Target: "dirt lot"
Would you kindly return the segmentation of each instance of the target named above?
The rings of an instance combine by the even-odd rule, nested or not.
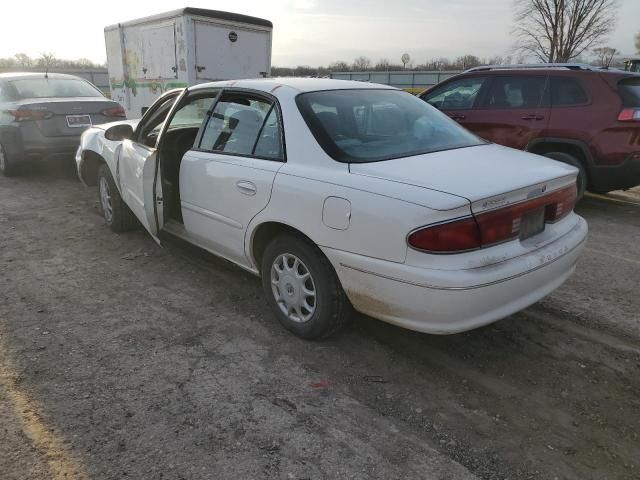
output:
[[[99,217],[95,191],[84,189],[71,175],[47,171],[16,179],[0,179],[0,478],[5,479],[89,478],[94,479],[317,479],[321,478],[446,479],[639,479],[640,471],[640,206],[632,206],[633,194],[615,201],[587,197],[578,210],[590,223],[590,243],[574,277],[546,300],[513,317],[470,333],[447,337],[416,334],[359,316],[343,334],[322,343],[308,343],[288,335],[267,312],[258,280],[229,265],[174,241],[161,248],[142,232],[118,236],[110,233]]]

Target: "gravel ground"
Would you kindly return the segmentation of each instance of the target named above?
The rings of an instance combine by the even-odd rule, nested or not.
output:
[[[226,263],[173,240],[160,247],[142,232],[112,235],[99,216],[95,190],[83,188],[68,172],[41,171],[16,179],[0,179],[0,478],[5,479],[262,479],[378,478],[385,479],[639,479],[640,475],[640,210],[640,193],[630,192],[617,199],[585,198],[578,210],[590,223],[590,241],[575,275],[551,296],[523,312],[479,330],[444,338],[408,332],[359,315],[342,334],[323,342],[307,343],[286,333],[267,311],[258,280]]]

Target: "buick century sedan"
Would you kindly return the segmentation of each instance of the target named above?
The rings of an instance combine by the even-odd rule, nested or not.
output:
[[[117,233],[142,225],[158,242],[167,234],[181,238],[260,276],[268,303],[280,322],[293,333],[308,339],[324,337],[338,330],[355,310],[384,321],[420,332],[450,334],[486,325],[529,306],[554,290],[572,274],[587,235],[586,221],[574,213],[577,169],[550,159],[488,143],[411,94],[387,86],[325,79],[273,79],[213,82],[163,94],[140,119],[97,126],[85,131],[76,157],[80,179],[87,185],[97,185],[105,222]]]

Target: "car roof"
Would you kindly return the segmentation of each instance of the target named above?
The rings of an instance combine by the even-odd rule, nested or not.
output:
[[[81,78],[73,75],[57,73],[33,72],[11,72],[7,73],[0,73],[0,80],[13,80],[35,78],[45,78],[45,76],[50,79],[66,79],[85,80]]]
[[[386,85],[365,82],[322,78],[278,77],[274,78],[233,80],[207,83],[197,85],[189,89],[195,91],[195,90],[213,87],[227,87],[244,88],[272,92],[281,87],[289,87],[296,90],[301,93],[306,92],[330,90],[363,89],[382,89],[397,90],[396,88]]]

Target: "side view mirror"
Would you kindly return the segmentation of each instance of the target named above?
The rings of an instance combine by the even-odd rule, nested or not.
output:
[[[105,131],[105,138],[112,141],[121,141],[126,139],[130,139],[133,137],[134,131],[131,125],[127,124],[120,124],[112,126]]]

